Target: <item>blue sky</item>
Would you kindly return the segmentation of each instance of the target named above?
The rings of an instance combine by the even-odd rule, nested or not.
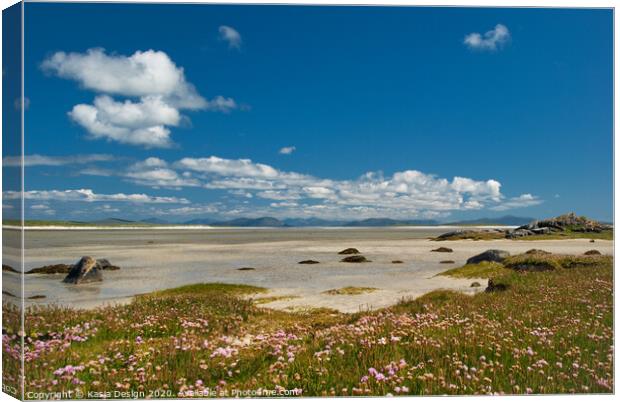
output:
[[[312,217],[349,219],[371,217],[450,219],[505,215],[544,217],[571,211],[606,220],[612,220],[612,11],[606,10],[436,8],[226,6],[192,5],[27,4],[26,9],[26,155],[27,218],[88,220],[111,216],[133,219],[155,216],[176,222],[201,217],[231,218],[241,216]]]

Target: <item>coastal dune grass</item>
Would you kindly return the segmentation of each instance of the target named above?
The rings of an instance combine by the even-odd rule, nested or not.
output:
[[[599,256],[587,257],[554,257],[561,268],[539,272],[520,272],[493,263],[447,271],[454,277],[490,277],[510,286],[503,292],[468,295],[451,291],[436,291],[382,310],[345,314],[328,309],[289,312],[263,308],[250,298],[264,289],[245,286],[217,284],[199,284],[138,296],[130,304],[85,310],[50,307],[31,307],[26,311],[25,358],[26,391],[39,392],[78,390],[84,395],[105,391],[142,392],[151,397],[203,397],[211,395],[234,396],[235,390],[268,390],[288,396],[487,394],[558,393],[611,393],[613,389],[613,266],[611,257]],[[7,384],[17,384],[19,365],[18,309],[6,303],[3,307],[3,361]]]
[[[443,272],[439,275],[455,277],[456,278],[488,278],[500,275],[505,273],[506,269],[502,264],[495,262],[489,262],[485,261],[477,264],[467,264],[461,267],[451,269]]]

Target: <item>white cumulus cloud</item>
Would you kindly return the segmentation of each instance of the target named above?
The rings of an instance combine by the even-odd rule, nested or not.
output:
[[[86,129],[92,139],[101,139],[150,148],[166,148],[173,145],[169,127],[175,127],[179,125],[182,110],[207,110],[225,112],[238,108],[234,99],[218,96],[211,100],[204,99],[186,79],[184,69],[176,65],[165,52],[152,50],[137,51],[131,56],[108,54],[102,49],[91,49],[83,53],[73,53],[57,52],[42,62],[42,69],[59,77],[76,81],[84,88],[100,94],[95,97],[93,104],[78,104],[68,113],[71,119]],[[110,96],[121,96],[131,98],[121,101],[115,100]]]
[[[510,198],[498,205],[491,207],[492,210],[499,211],[503,211],[511,209],[528,207],[538,205],[544,202],[539,198],[531,194],[527,193],[519,196]]]
[[[34,190],[23,192],[25,200],[52,201],[50,200],[59,201],[106,202],[154,203],[159,204],[163,203],[180,204],[186,204],[190,202],[185,198],[169,197],[151,196],[144,194],[127,194],[123,193],[109,194],[99,194],[90,189],[77,189],[73,190]],[[7,191],[2,194],[6,200],[20,199],[22,193],[14,191]]]
[[[229,47],[232,48],[239,49],[241,45],[242,41],[241,36],[237,30],[229,26],[223,25],[218,28],[219,36],[220,40],[227,42]]]
[[[294,146],[288,146],[280,149],[279,152],[280,154],[287,155],[292,154],[296,149],[296,147]]]
[[[448,179],[415,170],[400,171],[386,177],[382,173],[369,172],[354,180],[336,180],[316,177],[299,173],[282,171],[268,165],[254,162],[248,159],[228,159],[213,156],[206,158],[184,158],[171,165],[177,169],[194,172],[204,188],[226,190],[233,195],[240,192],[253,194],[260,199],[274,200],[270,205],[287,206],[286,215],[352,217],[369,216],[436,217],[456,210],[507,209],[541,203],[539,199],[528,194],[508,199],[501,193],[501,183],[494,179],[480,180],[458,176]],[[255,209],[246,212],[278,215],[278,211]]]
[[[24,156],[24,166],[28,167],[31,166],[56,166],[78,164],[85,164],[89,163],[111,161],[115,159],[114,156],[106,154],[91,154],[81,155],[59,156],[49,156],[36,154]],[[8,167],[21,166],[21,157],[15,156],[7,156],[3,158],[3,165]]]
[[[465,36],[464,43],[467,46],[472,49],[494,51],[506,43],[510,38],[510,32],[506,26],[502,24],[497,24],[494,29],[490,30],[483,34],[477,33],[478,32],[471,33]]]

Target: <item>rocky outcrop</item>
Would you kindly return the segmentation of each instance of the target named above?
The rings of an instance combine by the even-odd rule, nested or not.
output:
[[[371,262],[371,261],[366,259],[364,256],[360,255],[351,255],[353,256],[346,257],[341,260],[341,262],[354,263],[360,263],[367,262]]]
[[[4,264],[2,264],[2,270],[3,272],[7,272],[18,273],[14,268],[8,265]]]
[[[338,253],[340,255],[345,255],[360,254],[359,250],[355,248],[348,248],[343,250]]]
[[[465,229],[457,230],[445,233],[433,239],[438,241],[467,239],[478,240],[488,240],[505,238],[512,239],[517,239],[529,236],[540,235],[546,235],[577,232],[582,233],[598,233],[612,231],[613,226],[571,213],[552,218],[534,221],[530,223],[514,229]]]
[[[453,252],[453,249],[445,247],[441,247],[431,250],[431,252],[441,252],[448,253]]]
[[[319,264],[319,261],[311,260],[304,260],[302,261],[301,261],[297,264]]]
[[[502,262],[506,258],[510,256],[510,253],[503,250],[491,249],[479,254],[474,256],[468,259],[466,263],[469,264],[477,264],[484,261],[495,262]]]
[[[26,274],[67,274],[72,270],[73,265],[63,264],[54,264],[52,265],[48,265],[32,269],[26,272]]]
[[[68,274],[72,269],[75,265],[61,264],[54,264],[52,265],[48,265],[32,269],[26,272],[26,274]],[[106,259],[99,259],[95,261],[99,270],[108,270],[112,271],[116,270],[120,270],[120,267],[113,265]]]
[[[68,274],[63,281],[64,283],[75,284],[103,281],[102,269],[95,259],[89,256],[84,256],[73,266]]]
[[[513,231],[507,233],[507,238],[515,238],[535,235],[557,233],[568,231],[572,232],[593,233],[600,233],[604,231],[613,230],[613,227],[582,216],[578,216],[574,213],[570,213],[549,219],[534,221],[526,225],[521,226]]]

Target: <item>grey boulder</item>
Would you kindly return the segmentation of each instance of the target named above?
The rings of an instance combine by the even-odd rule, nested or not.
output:
[[[63,281],[65,283],[74,284],[78,284],[103,281],[102,268],[98,261],[89,256],[84,256],[73,266]]]

